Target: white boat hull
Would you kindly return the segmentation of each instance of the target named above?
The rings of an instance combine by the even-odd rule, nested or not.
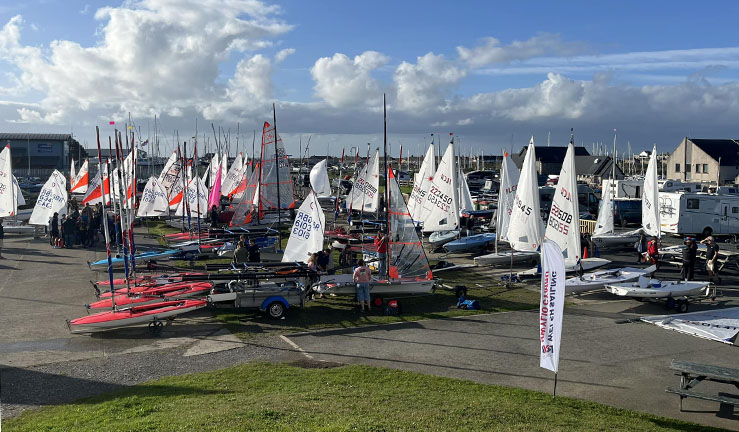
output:
[[[610,263],[612,261],[601,258],[585,258],[580,260],[580,264],[575,260],[565,259],[565,269],[566,273],[570,273],[579,272],[582,267],[582,271],[587,271],[602,267]],[[536,267],[531,269],[518,273],[518,277],[533,277],[540,276],[540,269]]]
[[[633,246],[640,238],[640,229],[635,231],[633,231],[622,233],[615,233],[595,235],[591,236],[593,241],[600,248]]]
[[[585,274],[581,277],[575,277],[571,278],[566,281],[566,293],[568,294],[604,288],[606,285],[633,282],[638,280],[640,276],[650,275],[656,271],[656,266],[652,266],[646,269],[628,267],[608,270],[603,270]]]
[[[511,262],[516,263],[529,263],[532,265],[537,265],[540,259],[540,253],[533,251],[508,251],[504,252],[501,252],[483,255],[475,258],[474,259],[475,264],[479,266],[485,265],[496,266],[500,265],[502,266],[509,265]]]
[[[429,294],[434,284],[434,280],[395,280],[385,281],[373,280],[370,284],[370,295],[395,295],[402,294],[406,295],[417,294]],[[346,274],[340,274],[338,275],[325,275],[321,276],[320,281],[313,286],[316,291],[323,294],[352,295],[356,295],[356,285],[352,279],[352,275]]]
[[[459,230],[452,230],[450,231],[441,231],[433,232],[429,237],[429,243],[432,247],[436,248],[441,246],[456,239],[459,235]]]
[[[612,284],[606,285],[605,289],[612,294],[625,297],[648,298],[661,298],[687,296],[696,295],[706,291],[709,286],[709,282],[683,281],[662,281],[650,280],[645,288],[638,283],[632,283]]]

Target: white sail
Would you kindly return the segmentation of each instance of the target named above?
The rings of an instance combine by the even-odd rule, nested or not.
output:
[[[428,148],[419,170],[414,179],[414,186],[408,201],[408,210],[413,220],[417,221],[421,220],[421,214],[420,210],[431,183],[431,180],[436,172],[435,161],[435,150],[432,143]]]
[[[367,212],[377,212],[379,205],[379,150],[376,150],[369,162],[360,172],[356,178],[347,200],[350,204],[352,210],[361,210]]]
[[[164,167],[158,178],[159,183],[164,187],[167,192],[168,196],[172,187],[177,181],[180,177],[181,166],[176,149],[169,158],[164,166]]]
[[[502,161],[498,203],[498,208],[496,214],[496,233],[502,238],[507,232],[514,204],[516,192],[518,187],[520,172],[510,158],[506,151]]]
[[[76,175],[75,164],[74,159],[70,158],[71,162],[70,173],[70,189],[73,189],[75,184],[75,179]]]
[[[542,236],[541,232],[542,228],[537,178],[535,149],[533,137],[532,137],[523,163],[519,183],[515,195],[513,209],[511,214],[508,228],[504,239],[510,243],[513,249],[521,251],[535,251],[540,247]]]
[[[147,217],[162,216],[168,214],[169,206],[166,190],[158,180],[156,177],[152,176],[149,179],[141,196],[137,213],[137,217]]]
[[[660,237],[659,191],[657,181],[657,172],[656,147],[655,145],[648,164],[644,182],[644,188],[642,196],[642,223],[644,231],[646,235]]]
[[[187,205],[191,217],[201,218],[205,218],[208,212],[208,190],[202,180],[199,176],[195,176],[189,183],[186,193]],[[175,212],[175,216],[183,216],[185,205],[184,206],[184,200],[179,203]]]
[[[282,258],[282,262],[307,262],[311,254],[322,250],[324,237],[325,216],[319,204],[315,193],[311,191],[298,210],[296,216],[289,239]]]
[[[215,181],[216,176],[217,172],[220,168],[219,156],[217,152],[212,155],[212,157],[207,171],[207,175],[208,181],[207,183],[208,187],[212,187]],[[205,173],[204,176],[205,178]]]
[[[614,233],[614,213],[612,195],[612,189],[609,183],[608,192],[604,190],[596,224],[593,234],[594,236],[599,235]]]
[[[226,176],[222,178],[221,193],[222,196],[229,196],[233,191],[239,184],[242,178],[242,175],[244,171],[244,166],[242,153],[238,153],[233,163]]]
[[[17,207],[25,205],[26,203],[16,177],[14,175],[13,177],[13,182],[16,193],[16,213],[17,211]],[[0,210],[0,214],[2,214],[2,210]]]
[[[41,225],[46,226],[54,213],[59,213],[59,216],[66,214],[67,210],[67,200],[66,181],[65,176],[58,171],[54,170],[42,189],[40,193],[28,223],[31,225]]]
[[[458,163],[458,177],[459,201],[459,207],[460,211],[471,211],[475,210],[475,209],[470,190],[460,165]]]
[[[454,146],[451,142],[447,148],[432,179],[430,187],[422,205],[423,219],[423,227],[424,231],[434,231],[453,230],[459,228],[459,202],[457,186],[457,172],[455,164]]]
[[[311,187],[318,198],[325,198],[331,196],[331,192],[328,174],[327,171],[327,160],[324,159],[316,164],[311,170],[309,175]]]
[[[14,195],[13,178],[11,171],[11,156],[10,147],[8,144],[0,153],[0,217],[4,217],[16,215],[18,205]]]
[[[81,166],[79,170],[75,175],[73,184],[71,186],[70,191],[73,193],[82,194],[86,194],[88,188],[89,180],[89,163],[87,159],[86,159]]]
[[[575,166],[574,144],[570,141],[563,163],[554,195],[546,228],[545,239],[555,242],[560,248],[566,259],[578,261],[581,257],[581,247],[579,217],[579,207]]]

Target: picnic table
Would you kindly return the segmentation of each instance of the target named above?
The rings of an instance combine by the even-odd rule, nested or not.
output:
[[[718,253],[717,263],[718,265],[717,272],[721,272],[727,265],[734,269],[739,269],[739,251],[720,249]],[[676,265],[678,267],[682,267],[682,250],[686,247],[683,245],[679,245],[677,246],[671,246],[663,248],[659,251],[661,256],[661,260],[664,262]],[[706,245],[698,245],[696,256],[700,263],[705,263],[706,259]]]
[[[680,395],[680,411],[683,411],[683,399],[688,397],[719,402],[723,405],[739,406],[739,394],[727,394],[725,393],[713,394],[704,393],[695,391],[693,388],[702,382],[707,381],[732,385],[739,389],[739,369],[675,360],[673,359],[670,366],[670,369],[677,371],[677,375],[681,376],[679,389],[669,387],[664,391],[675,394]]]

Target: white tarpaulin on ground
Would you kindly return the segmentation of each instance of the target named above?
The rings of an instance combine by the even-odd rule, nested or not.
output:
[[[739,332],[739,307],[733,307],[733,308],[721,309],[673,315],[669,315],[642,317],[641,320],[664,328],[699,337],[729,344],[735,343]]]
[[[31,225],[41,225],[46,226],[54,213],[59,213],[59,216],[66,214],[66,205],[67,201],[66,182],[65,176],[55,169],[43,187],[39,195],[28,223]]]
[[[168,214],[169,204],[166,190],[155,176],[149,178],[139,202],[139,206],[137,212],[137,217],[149,217],[162,216]]]
[[[314,193],[312,191],[306,198],[298,210],[296,216],[284,254],[283,253],[282,262],[307,262],[311,254],[322,250],[324,235],[325,217]]]
[[[331,192],[327,168],[327,160],[323,160],[319,162],[311,169],[309,177],[311,186],[317,197],[322,198],[331,197]]]
[[[559,354],[564,306],[565,288],[566,281],[564,259],[559,245],[549,240],[545,240],[541,247],[541,263],[542,267],[539,323],[540,351],[540,367],[551,370],[556,373],[558,369]]]

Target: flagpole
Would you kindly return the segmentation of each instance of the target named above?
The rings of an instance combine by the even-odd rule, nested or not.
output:
[[[554,399],[556,398],[557,380],[558,374],[559,373],[555,372],[554,377],[553,398]]]
[[[108,167],[106,167],[106,172],[108,175],[109,188],[111,204],[114,216],[115,243],[116,247],[116,256],[119,257],[120,255],[120,246],[121,240],[119,236],[119,228],[120,222],[116,222],[116,218],[115,217],[118,212],[116,203],[112,193],[114,184],[112,181],[111,172],[108,172]],[[108,161],[113,161],[113,155],[111,138],[109,135],[109,154]],[[117,132],[114,128],[114,135],[116,135],[117,140]],[[101,163],[103,162],[99,161],[99,167]]]

